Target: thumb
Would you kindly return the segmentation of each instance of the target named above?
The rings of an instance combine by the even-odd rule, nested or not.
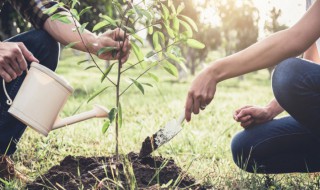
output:
[[[39,60],[33,56],[33,54],[27,49],[23,43],[18,43],[18,45],[23,55],[28,61],[33,62],[38,62],[39,64]]]

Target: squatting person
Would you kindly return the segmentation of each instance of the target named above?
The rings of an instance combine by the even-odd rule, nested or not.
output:
[[[108,60],[121,58],[122,63],[126,62],[129,55],[130,45],[123,31],[118,29],[108,31],[99,36],[89,31],[85,30],[82,34],[83,38],[83,43],[79,35],[73,31],[75,25],[70,14],[66,8],[59,8],[54,12],[50,14],[45,11],[58,3],[51,0],[9,0],[12,6],[28,21],[37,29],[13,37],[0,43],[0,70],[1,82],[3,78],[7,83],[7,90],[10,96],[14,98],[26,75],[24,71],[29,67],[31,62],[37,62],[45,66],[54,71],[57,66],[60,51],[59,42],[65,45],[74,42],[79,42],[73,48],[86,52],[86,45],[90,52],[96,54],[103,47],[114,47],[118,50],[122,47],[122,52],[118,51],[115,56],[110,53],[104,53],[98,57],[102,59]],[[26,126],[8,113],[7,111],[9,107],[6,103],[6,100],[3,88],[0,88],[0,171],[0,178],[9,179],[13,177],[24,177],[14,170],[13,162],[8,157],[15,152],[17,143],[25,130]],[[58,13],[67,15],[70,20],[73,24],[66,24],[59,21],[50,19],[51,15]],[[0,0],[1,6],[6,1]],[[126,41],[123,43],[116,40]],[[75,23],[79,26],[81,24]]]
[[[275,98],[266,107],[248,106],[236,110],[234,117],[245,129],[236,135],[233,139],[231,146],[234,161],[240,168],[249,172],[264,173],[314,172],[320,172],[320,65],[316,64],[319,60],[319,54],[315,43],[320,36],[320,0],[316,0],[304,16],[291,28],[278,32],[263,40],[235,54],[216,61],[198,75],[194,80],[189,90],[185,108],[186,120],[190,121],[192,113],[197,114],[211,102],[215,93],[217,83],[227,79],[276,65],[272,78],[272,86]],[[278,119],[272,119],[284,110],[291,115]],[[295,57],[304,53],[304,59]]]

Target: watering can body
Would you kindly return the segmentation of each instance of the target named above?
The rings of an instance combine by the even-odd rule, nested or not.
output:
[[[8,111],[9,113],[22,122],[45,136],[52,130],[94,117],[108,117],[108,111],[101,106],[97,106],[95,109],[68,118],[62,119],[58,118],[59,113],[65,104],[68,98],[73,93],[73,88],[69,85],[67,81],[62,78],[46,67],[38,63],[32,63],[30,69],[17,94],[11,106]]]

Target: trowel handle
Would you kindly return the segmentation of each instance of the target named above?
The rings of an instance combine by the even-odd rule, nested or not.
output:
[[[182,124],[183,120],[184,122],[185,116],[185,112],[184,109],[182,113],[181,113],[177,122],[179,123],[177,124]]]

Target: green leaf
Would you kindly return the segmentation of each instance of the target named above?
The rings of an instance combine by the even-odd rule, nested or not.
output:
[[[149,83],[140,83],[143,85],[150,86],[148,87],[152,87],[154,86]]]
[[[97,23],[94,27],[92,31],[93,31],[93,32],[98,30],[105,26],[109,25],[111,24],[107,21],[102,21],[98,23]]]
[[[192,29],[188,23],[182,20],[180,20],[181,25],[186,29],[186,31],[187,37],[191,38],[193,36],[193,32]]]
[[[127,26],[123,26],[130,34],[135,33],[135,30],[132,28]]]
[[[97,53],[98,57],[99,56],[102,54],[109,52],[113,50],[116,50],[118,48],[114,47],[104,47],[100,49],[99,49]]]
[[[150,36],[153,32],[153,26],[149,26],[148,29],[148,33]]]
[[[107,67],[101,79],[101,84],[103,82],[110,72],[112,68],[115,64],[114,62],[113,64],[109,65],[108,69]]]
[[[102,89],[93,94],[87,101],[87,103],[88,103],[103,92],[111,86],[106,86],[108,87],[105,87]]]
[[[169,15],[169,10],[168,9],[165,5],[161,3],[162,9],[163,9],[162,14],[163,12],[163,17],[166,21],[168,19]]]
[[[78,13],[76,9],[70,9],[70,11],[72,15],[75,19],[79,21],[80,18],[79,17]]]
[[[173,30],[177,32],[179,32],[179,27],[180,23],[179,25],[179,19],[176,17],[174,17],[173,20]]]
[[[174,34],[173,30],[167,25],[165,25],[168,35],[172,38],[176,37],[174,35]]]
[[[59,17],[57,20],[63,23],[67,24],[71,24],[72,23],[67,16],[63,16],[65,17]]]
[[[132,49],[134,52],[134,53],[139,61],[143,61],[144,59],[144,57],[139,46],[137,46],[137,44],[131,40],[131,43]]]
[[[72,0],[72,3],[71,8],[74,8],[76,4],[80,5],[79,1],[77,0]]]
[[[96,66],[94,65],[92,65],[87,67],[83,70],[88,70],[92,68],[96,68]]]
[[[79,17],[81,17],[81,16],[92,8],[91,6],[85,8],[79,13]]]
[[[44,11],[44,14],[49,14],[50,15],[54,13],[56,10],[57,12],[58,7],[59,9],[59,4],[57,4],[49,8]]]
[[[177,15],[177,12],[174,5],[172,4],[170,4],[171,12],[172,10],[173,15]]]
[[[177,9],[177,14],[180,14],[185,7],[184,3],[180,3],[180,4]]]
[[[83,34],[83,32],[88,24],[88,22],[84,23],[83,23],[79,29],[81,34],[82,32]]]
[[[131,80],[134,84],[141,92],[143,95],[144,93],[144,89],[142,85],[137,81],[131,78],[130,77]]]
[[[169,62],[165,60],[164,59],[164,63],[163,66],[166,71],[172,75],[176,77],[178,77],[179,73],[178,75],[178,71],[177,69],[174,65]]]
[[[152,18],[151,14],[149,14],[151,13],[146,10],[142,9],[140,9],[141,13],[148,19],[146,20],[151,20]]]
[[[132,34],[130,35],[141,43],[142,46],[143,44],[143,39],[139,36],[136,34]]]
[[[180,16],[191,25],[196,32],[198,32],[198,28],[195,22],[190,18],[184,15],[178,15]]]
[[[113,122],[117,113],[117,109],[116,108],[112,108],[109,113],[109,117],[110,123],[114,123]]]
[[[100,16],[100,17],[107,21],[112,25],[117,27],[116,21],[111,18],[110,17],[106,15],[104,15]]]
[[[111,123],[110,122],[108,119],[103,125],[102,129],[102,133],[105,134],[108,129],[109,128]]]
[[[71,22],[68,17],[67,15],[63,15],[61,14],[57,13],[50,17],[51,19],[52,20],[57,20],[61,22],[66,24],[70,24]]]
[[[164,46],[165,44],[165,37],[163,33],[162,32],[158,32],[158,34],[160,38],[159,37],[160,43],[161,44]]]
[[[205,45],[202,43],[194,39],[188,39],[186,42],[188,46],[196,49],[201,49],[205,48]]]
[[[76,63],[79,65],[81,65],[83,63],[88,62],[88,59],[83,60]]]
[[[64,49],[67,49],[72,47],[81,41],[76,41],[78,42],[72,42],[65,46]]]
[[[154,74],[150,72],[147,74],[152,78],[154,79],[152,80],[156,80],[154,81],[159,82],[159,78]]]
[[[153,46],[155,47],[159,46],[159,37],[158,32],[155,32],[153,35],[152,39],[153,41]]]
[[[121,104],[119,101],[118,112],[118,120],[119,128],[123,127],[122,126],[122,109]]]
[[[177,63],[180,63],[181,61],[177,56],[169,52],[166,52],[165,54],[167,58],[168,58],[172,60]]]

